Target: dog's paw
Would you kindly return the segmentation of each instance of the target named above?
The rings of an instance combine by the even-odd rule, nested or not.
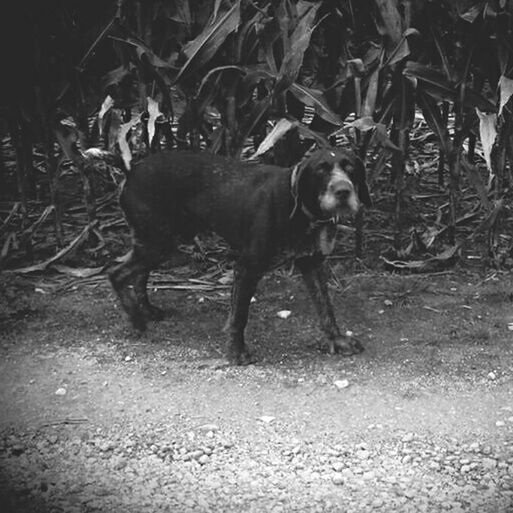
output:
[[[344,356],[352,356],[360,353],[364,351],[364,347],[359,340],[351,336],[341,336],[334,339],[328,341],[329,346],[329,350],[331,354],[338,354]]]
[[[130,322],[135,332],[139,334],[143,333],[146,330],[147,326],[145,317],[141,312],[137,312],[137,313],[130,315]]]
[[[227,355],[228,360],[231,365],[242,366],[247,366],[256,363],[257,359],[255,355],[246,348],[242,351],[229,351],[228,356]]]

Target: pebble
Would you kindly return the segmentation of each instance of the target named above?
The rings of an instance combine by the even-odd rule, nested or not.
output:
[[[371,506],[374,509],[378,509],[384,506],[384,502],[383,499],[377,498],[372,501]]]
[[[337,485],[341,485],[344,484],[344,477],[341,473],[337,472],[332,475],[332,480],[333,484]]]
[[[464,444],[446,439],[443,448],[414,434],[402,432],[398,438],[350,444],[345,437],[321,443],[316,437],[295,439],[275,436],[261,430],[252,445],[242,438],[234,444],[223,437],[235,436],[228,426],[224,436],[216,436],[220,428],[213,423],[194,428],[197,436],[191,437],[184,430],[179,435],[155,433],[123,435],[121,427],[115,434],[90,429],[88,436],[75,432],[51,430],[33,435],[0,438],[0,463],[25,469],[26,474],[12,474],[31,497],[43,498],[55,510],[73,511],[72,507],[59,502],[59,490],[70,490],[88,506],[108,512],[113,496],[131,490],[130,497],[123,505],[144,513],[168,508],[172,511],[214,511],[216,506],[231,504],[227,511],[253,510],[253,506],[263,511],[311,511],[315,513],[340,510],[342,498],[347,511],[426,512],[447,510],[451,513],[462,512],[466,503],[486,506],[486,500],[493,495],[504,501],[513,498],[513,443],[498,446],[482,446],[477,442]],[[75,468],[88,468],[87,482],[79,481]],[[328,484],[333,487],[329,499],[326,493]],[[192,508],[185,509],[189,499]]]
[[[340,462],[334,462],[332,465],[333,471],[334,469],[337,473],[338,472],[342,471],[345,467],[344,463]]]
[[[336,380],[334,383],[334,384],[337,389],[344,389],[348,387],[349,387],[349,381],[346,379],[342,379],[344,380]]]
[[[491,470],[497,467],[497,460],[490,458],[484,458],[482,462],[483,468],[487,470]]]

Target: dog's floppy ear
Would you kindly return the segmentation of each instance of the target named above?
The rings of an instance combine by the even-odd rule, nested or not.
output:
[[[358,193],[359,200],[367,207],[372,207],[372,201],[366,180],[366,173],[365,166],[363,162],[360,158],[355,158],[355,171],[353,179],[355,183]]]

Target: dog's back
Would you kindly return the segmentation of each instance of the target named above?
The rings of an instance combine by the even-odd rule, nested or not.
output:
[[[273,201],[273,194],[281,198],[272,209],[278,218],[286,217],[290,209],[290,204],[283,204],[283,198],[288,196],[287,192],[290,188],[290,171],[279,167],[239,161],[204,152],[173,151],[158,153],[144,159],[134,166],[122,190],[120,201],[129,222],[139,238],[150,237],[156,227],[160,237],[164,230],[170,236],[178,236],[188,239],[201,230],[211,229],[223,237],[237,250],[244,238],[244,233],[255,228],[255,216],[270,210],[258,207]]]

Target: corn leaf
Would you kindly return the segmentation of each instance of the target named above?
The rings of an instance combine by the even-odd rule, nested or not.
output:
[[[502,75],[500,79],[498,84],[500,92],[500,97],[499,116],[500,116],[505,105],[506,105],[513,94],[513,80]]]
[[[187,60],[180,70],[174,81],[174,83],[193,73],[210,61],[229,34],[237,30],[240,22],[240,0],[238,0],[227,12],[220,14],[212,24],[206,27],[202,33],[185,46],[184,50]]]
[[[335,125],[342,125],[342,121],[338,115],[331,110],[324,95],[321,91],[314,89],[295,83],[293,83],[288,90],[300,101],[306,105],[312,107],[318,115],[326,121]]]

